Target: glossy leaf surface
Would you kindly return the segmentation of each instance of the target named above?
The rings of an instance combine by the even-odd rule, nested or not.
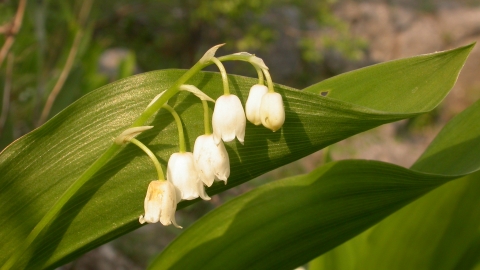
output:
[[[0,236],[3,244],[0,248],[0,265],[4,262],[64,191],[112,142],[113,138],[126,129],[143,110],[153,97],[170,86],[185,71],[177,70],[167,70],[147,73],[118,81],[94,91],[77,101],[39,128],[21,138],[5,149],[0,155]],[[434,108],[438,102],[425,106],[432,98],[413,95],[398,100],[395,110],[379,110],[383,95],[371,100],[371,105],[362,102],[357,106],[354,101],[341,97],[330,98],[277,85],[276,90],[284,96],[286,119],[284,127],[275,134],[264,128],[247,124],[245,146],[233,142],[226,145],[231,161],[231,176],[226,187],[219,183],[207,191],[211,195],[240,184],[268,171],[298,159],[340,140],[382,124],[410,117]],[[155,170],[146,156],[133,145],[128,145],[91,179],[65,207],[53,223],[35,243],[34,253],[25,253],[17,267],[50,268],[60,265],[93,248],[139,227],[138,216],[143,213],[143,201],[148,183],[156,178]],[[414,68],[409,70],[411,75],[421,72],[442,81],[441,85],[419,84],[420,91],[432,92],[436,100],[440,101],[450,89],[471,49],[472,45],[451,51],[399,61],[384,64],[383,68],[415,62]],[[162,110],[146,124],[156,126],[137,138],[151,148],[165,166],[170,155],[178,151],[176,127],[171,116]],[[181,115],[187,135],[187,148],[192,149],[195,137],[203,133],[202,106],[194,96],[182,92],[169,102]],[[223,91],[219,74],[211,73],[200,73],[187,83],[195,85],[213,98],[219,97]],[[230,76],[231,92],[238,95],[244,104],[250,87],[258,80],[237,76]],[[338,84],[359,79],[355,72],[338,76]],[[368,92],[369,87],[359,88],[352,84],[349,91]],[[398,76],[405,76],[404,82],[408,82],[408,73],[398,71]],[[322,89],[323,81],[309,89]],[[436,76],[439,68],[448,75]],[[382,99],[390,99],[390,92],[385,92]],[[370,85],[379,85],[379,80],[370,80]],[[384,86],[388,88],[391,82],[383,81]],[[377,71],[378,65],[370,68]]]
[[[383,221],[371,229],[332,251],[317,259],[318,267],[313,269],[472,269],[475,264],[480,262],[480,236],[479,232],[480,224],[480,173],[476,172],[460,180],[449,183],[419,199]],[[480,126],[478,122],[480,115],[480,102],[477,102],[458,116],[442,130],[431,145],[412,167],[413,169],[444,174],[453,170],[471,172],[478,170],[478,164],[480,148]]]
[[[473,173],[480,169],[480,158],[478,149],[480,145],[480,128],[477,123],[480,116],[480,100],[449,122],[410,170],[391,164],[373,161],[349,160],[328,163],[309,174],[278,181],[265,185],[239,197],[213,211],[195,223],[162,252],[151,265],[151,269],[294,269],[355,236],[419,197],[453,179],[468,175],[468,179],[450,183],[428,195],[385,220],[378,226],[322,258],[313,269],[451,269],[462,261],[474,244],[480,223],[480,205],[478,173]],[[432,260],[427,256],[434,256],[439,259]],[[468,166],[463,163],[469,159]]]

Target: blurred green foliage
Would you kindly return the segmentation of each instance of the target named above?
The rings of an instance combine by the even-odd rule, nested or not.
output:
[[[184,0],[180,1],[148,0],[91,1],[92,5],[85,18],[81,18],[81,13],[90,0],[37,0],[28,1],[20,31],[15,37],[14,43],[10,51],[14,56],[12,86],[9,96],[7,121],[0,133],[0,151],[14,140],[36,128],[42,111],[50,94],[59,80],[73,46],[76,50],[67,78],[54,102],[48,117],[52,117],[80,97],[110,82],[138,73],[167,68],[188,68],[212,45],[226,43],[220,54],[242,51],[257,53],[272,68],[271,72],[275,81],[300,87],[318,81],[319,77],[327,76],[316,71],[321,67],[325,53],[334,50],[348,58],[355,58],[362,53],[365,43],[351,37],[347,25],[335,17],[332,11],[336,1],[327,0],[313,1],[286,0],[282,1],[262,0]],[[150,238],[151,247],[147,250],[140,249],[132,254],[124,249],[135,244],[127,238],[116,239],[116,247],[140,265],[146,264],[146,259],[159,251],[158,243]],[[15,16],[20,0],[0,0],[0,27],[9,27]],[[179,220],[185,225],[190,224],[199,217],[213,208],[213,204],[197,204],[184,211]],[[256,77],[256,72],[247,65],[229,65],[226,69],[231,73]],[[0,106],[2,106],[7,64],[5,60],[0,66]],[[272,66],[272,59],[288,58],[287,65],[295,66],[287,73],[281,65]],[[242,192],[234,190],[212,203],[217,205]],[[171,239],[178,231],[161,231],[162,238]],[[9,33],[0,33],[0,47],[5,43]],[[74,45],[76,36],[81,33],[79,45]],[[165,239],[160,246],[164,246],[169,242]],[[301,63],[292,65],[288,62]]]
[[[63,1],[59,0],[35,0],[27,3],[23,24],[10,51],[15,55],[12,80],[13,85],[9,100],[9,110],[5,128],[0,136],[0,149],[4,148],[8,143],[35,128],[47,99],[64,69],[70,52],[75,47],[73,67],[67,73],[67,78],[49,113],[49,118],[83,95],[109,82],[141,72],[169,68],[189,68],[207,48],[220,43],[227,43],[223,52],[246,51],[259,54],[264,60],[283,58],[298,62],[292,72],[286,74],[281,66],[272,67],[272,74],[275,81],[301,87],[326,76],[312,71],[322,65],[323,56],[334,49],[346,58],[358,59],[366,45],[363,41],[351,37],[347,25],[335,17],[332,11],[336,1],[329,0],[313,1],[285,0],[281,1],[239,0],[198,0],[166,1],[148,0],[92,1],[92,8],[83,19],[80,14],[90,0]],[[19,1],[7,0],[0,3],[0,26],[9,24],[15,16]],[[230,72],[255,77],[255,71],[246,66],[231,68]],[[0,88],[2,92],[5,81],[5,60],[0,69]],[[8,32],[0,36],[0,44],[4,44]],[[76,46],[74,40],[81,31],[81,41]]]

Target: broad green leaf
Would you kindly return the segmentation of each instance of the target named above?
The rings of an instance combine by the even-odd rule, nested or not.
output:
[[[108,85],[88,94],[64,110],[41,127],[21,138],[5,149],[0,155],[0,236],[3,244],[0,248],[0,266],[4,262],[64,191],[112,142],[113,138],[126,129],[143,110],[153,97],[170,86],[185,71],[175,70],[152,72],[127,78]],[[139,227],[138,216],[143,213],[143,201],[148,183],[156,178],[156,173],[148,158],[134,146],[130,145],[120,151],[118,155],[109,161],[64,208],[54,222],[36,242],[33,254],[25,253],[17,267],[27,266],[33,268],[52,268],[68,261],[91,249]],[[266,129],[248,124],[244,147],[237,142],[227,143],[231,164],[231,175],[227,186],[220,184],[208,189],[210,195],[240,184],[268,171],[298,159],[337,141],[382,124],[417,115],[425,110],[423,103],[416,111],[412,109],[413,99],[398,100],[399,107],[405,107],[405,113],[398,109],[381,111],[347,102],[277,85],[275,89],[284,96],[286,115],[285,125],[280,131],[273,133]],[[142,133],[138,138],[152,149],[165,167],[169,156],[178,150],[176,128],[171,116],[162,110],[147,124],[154,125],[154,129]],[[187,135],[187,148],[191,149],[196,136],[203,134],[202,107],[195,97],[182,92],[169,102],[181,115]],[[439,79],[445,83],[439,88],[431,88],[428,83],[420,86],[435,92],[439,101],[451,87],[449,82],[455,79],[473,45],[438,54],[437,58],[449,58],[451,64],[446,66],[452,73]],[[219,74],[200,73],[187,83],[195,85],[215,99],[222,94],[222,86]],[[256,83],[256,79],[230,75],[231,90],[245,102],[250,86]],[[416,68],[411,73],[434,71],[431,62],[427,62],[420,56]],[[351,73],[339,76],[347,80],[355,80]],[[403,76],[408,82],[408,75],[402,72],[396,75]],[[385,93],[383,99],[389,99],[389,93]],[[385,88],[391,83],[384,80]]]
[[[480,176],[478,172],[464,178],[447,183],[397,212],[369,230],[315,260],[316,266],[311,270],[330,269],[348,270],[362,269],[472,269],[466,266],[478,262],[478,241],[474,237],[479,234],[480,220],[480,198],[478,194],[480,190]]]
[[[461,180],[452,182],[434,191],[389,217],[373,228],[318,259],[323,265],[320,269],[455,269],[470,269],[474,263],[479,262],[479,241],[476,237],[480,231],[480,173],[475,173]],[[446,126],[424,153],[412,167],[412,169],[442,174],[447,173],[452,170],[459,170],[467,172],[477,171],[480,148],[480,127],[477,122],[480,117],[480,102],[477,102],[456,118],[453,123]],[[340,259],[347,255],[354,263],[346,266]]]
[[[477,233],[476,235],[472,237],[472,242],[459,260],[456,266],[455,265],[455,269],[480,269],[480,256],[477,254],[480,254],[480,233]]]
[[[258,188],[231,201],[206,215],[186,230],[165,249],[153,262],[149,269],[293,269],[353,237],[413,200],[451,178],[418,173],[395,165],[372,161],[350,161],[330,162],[307,175],[277,181]]]
[[[463,66],[464,60],[449,51],[444,52],[428,54],[409,58],[391,61],[352,71],[341,76],[336,76],[304,89],[304,91],[327,94],[327,96],[333,98],[353,103],[381,111],[400,112],[430,111],[448,94],[448,90],[439,89],[450,89],[454,85],[459,73],[457,66]],[[462,50],[470,50],[473,44],[457,49],[456,54],[463,54]]]
[[[449,122],[427,150],[413,170],[382,162],[355,160],[332,162],[315,170],[310,174],[273,182],[240,196],[203,217],[176,239],[151,264],[150,269],[292,269],[335,247],[365,230],[414,200],[450,180],[467,175],[480,169],[480,157],[477,152],[480,141],[480,129],[477,124],[480,114],[480,100]],[[351,252],[366,253],[365,246],[355,249],[359,244],[353,244],[343,248],[341,255],[334,253],[324,261],[325,269],[425,269],[424,265],[409,265],[406,261],[414,255],[421,258],[429,247],[436,256],[455,257],[451,260],[454,264],[466,252],[473,239],[467,237],[478,233],[480,218],[480,206],[470,212],[463,208],[472,205],[480,205],[480,181],[461,181],[455,191],[450,183],[438,192],[455,199],[454,203],[439,204],[438,197],[425,196],[423,211],[401,211],[404,215],[395,214],[395,226],[387,226],[388,235],[371,233],[360,238],[368,243],[379,242],[384,245],[374,245],[375,250],[359,260]],[[418,217],[427,217],[434,215],[435,221],[445,225],[442,229],[433,221],[425,224],[420,221],[413,226],[404,225],[411,219],[418,222]],[[431,238],[424,239],[423,245],[416,250],[410,246],[415,239],[420,239],[423,234],[431,234]],[[440,168],[428,164],[427,158],[433,162],[441,161],[444,166]],[[449,254],[451,247],[460,245],[465,248]],[[393,242],[402,242],[398,250],[391,248]],[[402,231],[419,232],[405,237]],[[466,158],[470,160],[469,167],[462,164]],[[438,237],[438,230],[449,232]],[[461,223],[455,220],[460,216],[465,217]],[[464,141],[475,147],[464,147]],[[397,256],[402,251],[406,251],[405,256]],[[385,261],[385,264],[374,264],[378,261]],[[435,245],[442,240],[445,245]],[[464,212],[454,211],[460,207]],[[431,269],[440,269],[438,264]],[[457,232],[461,239],[454,236]],[[463,226],[464,232],[458,232]]]

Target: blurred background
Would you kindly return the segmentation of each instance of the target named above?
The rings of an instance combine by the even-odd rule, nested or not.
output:
[[[301,89],[331,76],[384,61],[454,48],[480,40],[480,0],[379,0],[359,1],[337,0],[308,1],[294,0],[273,1],[265,0],[188,0],[174,1],[128,0],[106,1],[80,0],[0,0],[0,149],[37,127],[80,97],[110,82],[139,73],[168,68],[190,68],[213,44],[226,43],[217,55],[243,51],[253,53],[262,58],[269,67],[275,82]],[[323,163],[327,154],[335,160],[350,158],[375,159],[410,166],[449,119],[480,98],[480,45],[476,46],[468,60],[453,91],[435,111],[415,118],[383,126],[345,140],[310,156],[264,175],[250,182],[212,198],[212,202],[201,202],[177,212],[177,221],[186,227],[201,216],[230,199],[266,182],[309,171]],[[62,269],[141,269],[181,231],[156,224],[144,227],[90,252]],[[256,73],[249,65],[229,62],[226,66],[228,73],[255,77]]]

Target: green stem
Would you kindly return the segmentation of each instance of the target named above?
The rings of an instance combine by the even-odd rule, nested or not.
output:
[[[263,69],[253,62],[251,62],[252,55],[232,54],[231,55],[227,55],[220,57],[216,58],[221,62],[230,61],[242,61],[250,63],[256,69],[258,76],[259,80],[259,84],[264,84],[264,78],[262,70],[264,70]],[[266,73],[266,76],[270,77],[269,73],[268,76]],[[273,91],[273,84],[272,86],[272,93]],[[270,80],[271,82],[271,77]]]
[[[62,195],[33,229],[27,237],[18,248],[15,249],[6,263],[2,266],[1,270],[8,270],[15,264],[19,257],[25,253],[29,247],[40,233],[56,216],[60,211],[66,202],[68,202],[83,185],[97,172],[113,157],[116,155],[121,146],[114,143],[73,183]],[[130,127],[134,127],[143,126],[146,121],[152,116],[172,97],[179,91],[179,87],[184,84],[194,75],[209,65],[213,64],[213,62],[197,62],[192,68],[188,70],[154,103],[145,110],[133,123]],[[248,61],[248,57],[236,55],[227,55],[219,58],[219,61]]]
[[[130,142],[134,144],[144,151],[150,158],[154,164],[155,167],[157,171],[158,176],[158,180],[165,180],[164,174],[160,164],[158,160],[152,151],[140,141],[134,138],[130,139]]]
[[[186,148],[184,132],[183,129],[182,122],[178,114],[172,107],[167,104],[163,105],[163,109],[164,108],[170,112],[174,118],[176,122],[177,127],[179,136],[179,151],[180,153],[184,153],[186,152]]]
[[[252,55],[250,55],[232,54],[228,55],[227,55],[219,57],[217,59],[222,62],[229,61],[242,61],[251,63],[250,61],[250,57],[251,59]]]
[[[158,100],[146,109],[135,121],[131,126],[132,127],[142,126],[151,116],[161,109],[164,104],[179,91],[180,86],[182,85],[195,74],[204,68],[214,63],[209,62],[202,63],[197,62],[194,66],[181,76]]]
[[[253,65],[255,68],[256,69],[259,80],[258,84],[263,85],[264,83],[264,78],[263,74],[262,69],[255,65]]]
[[[230,94],[228,80],[226,71],[221,61],[214,57],[211,61],[216,64],[222,76],[223,85],[224,89],[224,95],[228,95]]]
[[[263,71],[265,75],[267,81],[268,87],[268,92],[270,93],[274,93],[274,89],[272,80],[270,75],[268,71],[268,70],[263,69]]]
[[[204,113],[204,123],[205,135],[210,135],[212,131],[211,130],[210,122],[209,109],[208,104],[206,100],[202,100],[202,102]]]

